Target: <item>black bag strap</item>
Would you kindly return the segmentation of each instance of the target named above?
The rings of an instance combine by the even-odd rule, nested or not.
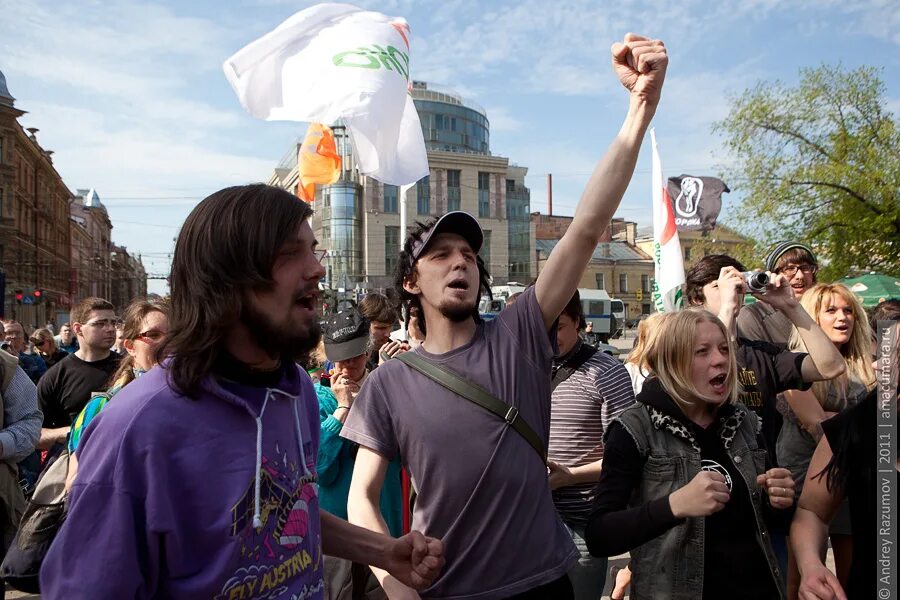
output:
[[[551,390],[555,390],[558,386],[571,376],[577,369],[598,352],[598,350],[586,343],[582,343],[578,351],[561,365],[554,373],[551,382]]]
[[[414,369],[451,391],[481,407],[507,422],[539,455],[542,461],[546,463],[546,452],[542,440],[520,414],[518,409],[497,398],[482,388],[464,379],[454,372],[443,366],[432,363],[415,352],[407,352],[394,356],[401,362]]]

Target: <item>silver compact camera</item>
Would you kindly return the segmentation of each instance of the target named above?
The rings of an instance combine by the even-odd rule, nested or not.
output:
[[[744,279],[745,289],[750,293],[765,293],[766,289],[770,282],[769,276],[766,272],[752,271],[746,271],[742,273]]]

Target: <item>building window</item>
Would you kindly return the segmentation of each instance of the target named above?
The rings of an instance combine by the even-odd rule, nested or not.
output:
[[[385,226],[385,271],[386,275],[392,275],[396,268],[398,262],[400,249],[399,237],[400,235],[400,226]]]
[[[447,212],[460,211],[461,201],[460,179],[461,173],[460,170],[447,170]]]
[[[384,184],[384,213],[398,213],[398,186],[388,184]]]
[[[646,293],[651,291],[650,288],[650,276],[647,274],[641,274],[641,290]]]
[[[686,261],[690,261],[691,259],[691,247],[686,246],[683,250],[684,256],[684,260]]]
[[[430,177],[426,176],[418,181],[416,185],[417,195],[417,213],[420,215],[426,215],[430,214]]]
[[[595,275],[596,281],[597,290],[601,290],[605,289],[605,273],[596,273]]]
[[[628,287],[627,274],[622,272],[619,276],[619,293],[628,293]]]
[[[1,166],[4,162],[4,138],[0,136],[0,164]]]
[[[651,304],[647,303],[643,303],[645,304],[642,304],[642,315],[647,315],[651,314]]]
[[[483,243],[479,253],[487,268],[490,272],[491,258],[491,230],[486,230],[483,232],[484,236]]]
[[[485,172],[478,172],[478,197],[479,217],[490,217],[490,174]]]

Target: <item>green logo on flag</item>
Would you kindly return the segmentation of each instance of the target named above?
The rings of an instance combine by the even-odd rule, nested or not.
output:
[[[332,58],[334,65],[341,67],[351,67],[369,69],[378,69],[383,68],[389,71],[398,71],[408,82],[409,76],[409,55],[389,45],[386,49],[376,44],[372,44],[371,48],[362,47],[337,54]]]

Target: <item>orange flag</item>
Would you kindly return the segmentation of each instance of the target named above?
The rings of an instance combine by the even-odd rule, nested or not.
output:
[[[336,182],[340,176],[342,163],[341,157],[337,152],[335,139],[331,128],[320,123],[311,123],[300,149],[298,159],[298,171],[300,182],[298,189],[298,194],[301,199],[307,202],[312,202],[315,197],[315,184],[330,184]]]

